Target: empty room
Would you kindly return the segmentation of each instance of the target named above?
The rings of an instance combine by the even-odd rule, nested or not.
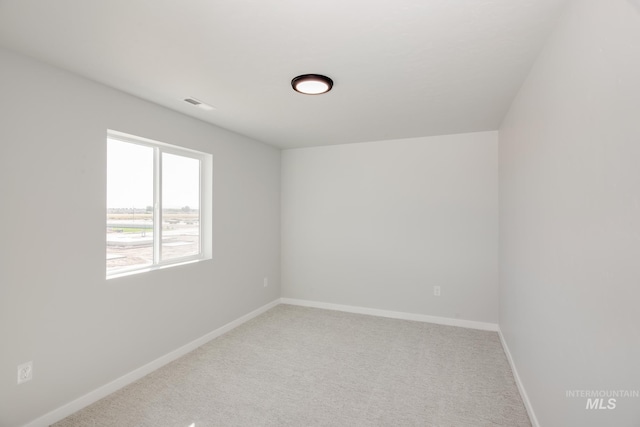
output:
[[[423,426],[640,427],[640,0],[364,0],[311,2],[288,0],[127,0],[0,0],[0,427]]]

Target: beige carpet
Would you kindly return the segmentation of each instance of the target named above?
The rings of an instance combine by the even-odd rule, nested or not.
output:
[[[497,334],[492,332],[284,305],[280,305],[172,363],[56,424],[55,427],[72,426],[92,427],[111,426],[187,427],[224,426],[474,426],[531,426]]]

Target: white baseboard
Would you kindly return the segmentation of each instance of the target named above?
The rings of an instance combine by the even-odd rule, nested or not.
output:
[[[522,383],[517,370],[510,351],[502,333],[502,332],[498,327],[498,332],[501,342],[514,376],[515,381],[528,414],[533,427],[540,427],[540,426],[523,384]]]
[[[383,310],[363,307],[336,304],[288,298],[281,298],[281,303],[286,304],[317,308],[346,312],[398,319],[415,321],[475,329],[491,331],[499,331],[498,324],[466,320],[418,314]]]
[[[177,349],[135,370],[76,399],[71,402],[48,413],[28,423],[23,427],[46,427],[61,420],[91,404],[128,385],[229,331],[280,304],[286,304],[318,308],[398,319],[408,320],[498,332],[514,374],[515,379],[534,427],[539,427],[525,391],[520,381],[508,349],[497,324],[450,318],[361,307],[286,298],[279,298]]]
[[[23,427],[46,427],[65,418],[70,415],[143,377],[169,363],[179,358],[223,334],[235,328],[274,307],[281,303],[279,298],[269,303],[179,348],[165,355],[160,357],[149,363],[91,392],[28,423]]]

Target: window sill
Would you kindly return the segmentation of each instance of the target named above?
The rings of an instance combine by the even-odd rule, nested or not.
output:
[[[212,258],[197,258],[193,259],[190,259],[169,263],[128,270],[121,271],[107,274],[106,279],[107,280],[130,276],[164,269],[169,268],[191,264],[198,263],[198,262],[210,260]]]

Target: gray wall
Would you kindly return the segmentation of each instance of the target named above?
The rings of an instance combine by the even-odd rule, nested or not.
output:
[[[497,132],[479,133],[300,149],[285,150],[282,154],[282,255],[283,297],[477,321],[498,323],[498,207]],[[442,297],[433,296],[433,285],[441,285]]]
[[[0,187],[1,203],[0,216],[0,426],[15,426],[27,422],[113,380],[279,297],[279,211],[280,151],[273,148],[9,52],[0,49],[0,120],[1,124]],[[212,153],[214,161],[213,216],[213,260],[105,281],[106,133],[108,128]],[[30,360],[34,362],[34,380],[17,387],[16,365]],[[270,277],[270,287],[263,288],[264,276]]]
[[[570,5],[512,106],[500,130],[500,325],[541,426],[640,426],[640,398],[618,399],[615,410],[586,410],[587,398],[566,398],[566,390],[640,390],[640,152],[640,3],[636,1],[580,0]]]

